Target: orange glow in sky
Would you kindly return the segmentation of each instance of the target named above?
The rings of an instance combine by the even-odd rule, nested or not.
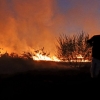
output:
[[[30,48],[34,48],[36,49],[40,48],[44,46],[46,51],[50,52],[53,56],[56,52],[56,48],[55,46],[56,42],[56,38],[60,35],[59,34],[65,33],[63,34],[76,34],[82,30],[89,34],[91,36],[95,34],[99,34],[100,32],[100,24],[99,20],[100,16],[100,1],[98,0],[92,0],[94,1],[88,0],[84,0],[86,1],[80,0],[33,0],[0,0],[0,47],[5,49],[5,51],[9,51],[10,52],[12,51],[20,53],[24,51],[30,50]]]

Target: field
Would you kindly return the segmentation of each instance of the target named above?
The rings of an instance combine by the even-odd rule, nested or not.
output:
[[[60,89],[64,89],[68,91],[73,89],[74,91],[79,88],[84,89],[88,89],[91,88],[91,85],[97,84],[97,79],[95,82],[90,76],[90,69],[91,63],[89,62],[83,62],[81,63],[81,67],[75,66],[77,67],[74,67],[75,63],[72,64],[72,68],[69,63],[65,62],[61,62],[45,61],[39,61],[27,60],[19,58],[9,58],[3,59],[4,58],[0,59],[0,86],[2,94],[18,95],[27,94],[32,94],[37,91],[38,94],[41,90],[43,93],[43,91],[47,92],[46,91],[52,90],[52,92],[56,91]],[[85,85],[85,88],[84,87]]]

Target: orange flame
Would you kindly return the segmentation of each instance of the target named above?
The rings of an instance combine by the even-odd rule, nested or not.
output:
[[[46,55],[42,55],[41,53],[36,53],[33,57],[32,55],[33,60],[38,60],[51,61],[59,61],[60,63],[61,60],[55,56],[52,56],[50,57]],[[75,59],[71,60],[71,62],[77,62],[75,61],[80,62],[89,62],[89,60],[88,59],[84,60],[84,57],[80,54],[78,55],[76,55],[77,60],[73,60]],[[67,62],[67,61],[66,60],[66,62]]]
[[[78,54],[77,56],[76,54],[77,62],[91,62],[87,59],[83,59],[85,58],[80,54]],[[71,60],[74,61],[76,60]]]
[[[43,50],[44,48],[41,50],[34,51],[33,55],[32,53],[31,55],[33,60],[37,60],[37,61],[41,60],[48,61],[58,61],[59,62],[63,60],[61,60],[55,56],[50,56],[50,55],[45,53]],[[74,58],[76,59],[69,60],[72,62],[91,62],[87,59],[83,59],[85,58],[80,54],[76,55]],[[1,48],[0,48],[0,56],[5,53],[7,52],[3,49]],[[64,61],[67,62],[68,62],[68,61]],[[32,51],[33,51],[33,50],[32,49]]]
[[[37,53],[36,55],[32,56],[33,60],[39,60],[52,61],[60,61],[60,59],[59,59],[55,56],[50,57],[48,56]]]

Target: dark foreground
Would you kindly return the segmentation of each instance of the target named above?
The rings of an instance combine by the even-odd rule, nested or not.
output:
[[[80,68],[70,68],[68,63],[63,62],[65,63],[57,62],[46,62],[42,61],[38,62],[33,62],[33,60],[25,60],[17,58],[3,58],[1,59],[0,60],[0,99],[1,100],[1,98],[13,98],[13,100],[15,100],[18,96],[18,99],[16,100],[20,99],[20,95],[22,98],[22,100],[26,98],[26,97],[39,98],[41,99],[41,93],[43,97],[49,96],[48,97],[48,98],[52,97],[52,94],[56,95],[57,93],[57,97],[61,95],[62,94],[66,94],[65,96],[69,97],[67,96],[73,97],[73,94],[76,94],[76,96],[79,96],[79,93],[84,95],[84,93],[90,94],[90,92],[95,92],[100,91],[100,86],[99,77],[96,79],[92,79],[90,76],[90,63],[83,63],[84,66]],[[12,73],[14,74],[11,74]]]
[[[74,95],[76,93],[82,93],[84,90],[86,94],[87,90],[88,92],[100,89],[99,83],[100,85],[99,79],[91,79],[90,74],[91,73],[87,73],[81,72],[78,70],[42,70],[40,71],[31,71],[17,74],[9,77],[3,78],[1,78],[0,83],[0,87],[1,95],[3,98],[8,97],[6,98],[11,97],[11,98],[13,97],[24,96],[22,97],[30,96],[34,97],[36,93],[37,95],[44,93],[46,94],[44,95],[52,95],[52,93],[56,94],[57,93],[71,93],[71,95],[74,91]]]

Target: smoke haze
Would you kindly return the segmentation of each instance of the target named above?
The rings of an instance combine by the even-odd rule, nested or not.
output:
[[[100,28],[99,30],[100,24],[100,19],[99,21],[100,15],[100,10],[99,12],[100,6],[99,7],[100,1],[98,0],[93,1],[89,0],[85,1],[81,0],[36,0],[0,0],[0,47],[3,48],[9,52],[13,52],[12,51],[20,53],[20,52],[28,50],[31,48],[38,49],[44,47],[46,51],[47,51],[53,54],[56,52],[56,46],[55,48],[56,38],[60,35],[58,34],[64,33],[69,35],[70,34],[76,34],[82,30],[90,34],[90,36],[91,36],[95,34],[99,34],[100,32]]]

